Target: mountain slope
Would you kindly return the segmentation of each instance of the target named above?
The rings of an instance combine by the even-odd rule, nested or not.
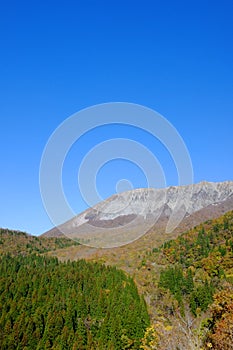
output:
[[[24,232],[7,229],[0,228],[0,255],[8,253],[12,255],[20,255],[18,254],[27,255],[34,253],[41,254],[50,251],[67,247],[76,246],[78,245],[78,243],[65,237],[60,237],[59,239],[55,237],[40,237],[32,236]]]
[[[166,333],[165,326],[159,347],[174,350],[178,347],[182,349],[200,349],[201,343],[205,343],[205,349],[209,347],[216,349],[233,349],[232,333],[229,332],[229,323],[232,319],[233,299],[232,295],[233,281],[233,213],[232,211],[214,220],[210,220],[180,235],[177,239],[168,241],[159,248],[155,248],[145,261],[144,268],[151,268],[151,281],[154,270],[158,269],[154,276],[154,285],[150,292],[150,304],[153,311],[154,322],[158,322],[162,325],[170,324],[173,330]],[[195,348],[195,343],[200,345]],[[159,315],[163,314],[163,320]]]
[[[208,206],[205,212],[199,211],[185,218],[185,224],[177,230],[176,234],[178,237],[174,240],[171,234],[162,234],[162,230],[166,223],[166,219],[159,229],[160,234],[154,229],[138,240],[129,245],[112,249],[97,249],[81,246],[67,248],[49,253],[49,255],[56,255],[63,260],[78,259],[83,255],[90,260],[105,262],[108,265],[114,265],[123,269],[133,276],[141,294],[143,294],[148,306],[153,328],[151,332],[159,342],[157,349],[179,350],[209,349],[202,344],[210,344],[217,350],[220,340],[223,345],[225,340],[229,341],[227,326],[232,321],[232,310],[233,242],[232,238],[233,212],[229,212],[217,219],[209,220],[210,215],[213,215],[213,206]],[[188,224],[192,226],[200,219],[201,224],[187,231]],[[226,201],[224,206],[218,206],[221,212],[227,209]],[[224,328],[225,316],[228,322]],[[222,300],[226,300],[226,304],[222,304]],[[182,227],[185,233],[181,234]],[[170,284],[173,280],[175,284]]]
[[[25,257],[21,255],[14,257],[7,255],[0,257],[0,274],[1,278],[0,293],[0,307],[1,311],[0,324],[0,350],[26,349],[31,350],[50,349],[63,350],[67,349],[78,350],[112,350],[133,349],[138,350],[140,346],[140,340],[143,336],[146,328],[149,324],[149,317],[144,300],[138,293],[136,286],[131,277],[113,267],[107,267],[100,264],[88,263],[82,260],[75,262],[62,263],[55,259],[32,254]]]
[[[218,183],[203,182],[192,185],[159,189],[138,189],[114,195],[106,200],[99,203],[95,206],[76,216],[67,222],[45,233],[44,236],[49,237],[56,237],[63,234],[84,244],[95,247],[114,247],[123,245],[134,241],[150,230],[153,227],[160,227],[162,222],[166,221],[165,232],[170,233],[182,224],[183,219],[203,210],[204,209],[212,213],[211,218],[219,214],[219,207],[223,208],[226,207],[225,212],[229,210],[233,209],[233,181]]]
[[[152,324],[145,334],[151,339],[152,335],[158,349],[179,350],[207,349],[209,343],[215,349],[231,349],[232,344],[228,329],[232,322],[233,301],[232,297],[233,255],[232,227],[233,221],[233,211],[217,219],[210,220],[233,208],[232,187],[232,181],[214,185],[205,183],[197,184],[190,197],[190,187],[166,189],[168,202],[164,205],[159,219],[153,227],[144,235],[130,244],[110,249],[99,249],[86,246],[76,245],[74,241],[64,238],[33,237],[17,231],[1,230],[0,243],[1,254],[9,252],[14,255],[26,255],[32,252],[41,253],[51,256],[56,256],[61,260],[78,260],[83,257],[91,260],[103,262],[107,265],[114,265],[121,268],[131,275],[136,283],[139,291],[144,297],[148,306]],[[171,215],[172,203],[176,202],[177,197],[181,193],[191,198],[191,202],[186,201],[186,206],[189,210],[180,224],[173,232],[166,233],[166,228]],[[109,218],[109,213],[99,210],[95,212],[96,216],[90,211],[85,211],[85,220],[89,221],[88,225],[97,228],[101,225],[103,230],[112,226],[123,224],[121,215]],[[128,222],[133,219],[130,210],[139,210],[139,203],[141,199],[145,216],[141,222],[148,221],[153,213],[152,207],[159,207],[152,200],[149,210],[146,205],[146,198],[152,196],[149,189],[144,197],[144,190],[136,190],[133,203],[125,211]],[[115,198],[110,207],[106,201],[100,204],[112,208],[122,201]],[[84,318],[85,328],[89,329],[89,319]],[[10,330],[12,325],[8,322],[6,328]],[[226,342],[230,344],[228,348],[224,348]],[[92,221],[96,225],[89,225]],[[126,339],[123,334],[121,339]]]

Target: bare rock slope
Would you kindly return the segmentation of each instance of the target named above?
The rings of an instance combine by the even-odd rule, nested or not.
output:
[[[160,225],[165,219],[166,223],[165,231],[169,233],[175,230],[190,216],[198,212],[200,217],[203,210],[209,215],[204,215],[205,219],[212,218],[229,210],[233,210],[233,180],[219,183],[206,182],[190,185],[164,188],[160,189],[144,188],[116,194],[81,213],[65,223],[45,233],[46,236],[57,236],[64,234],[71,238],[79,240],[81,243],[96,247],[116,247],[134,241],[152,228]]]

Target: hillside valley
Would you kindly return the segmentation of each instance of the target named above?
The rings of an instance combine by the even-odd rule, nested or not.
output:
[[[165,232],[172,212],[166,202],[158,220],[146,233],[130,244],[109,248],[101,248],[82,245],[77,241],[63,235],[56,228],[38,238],[22,232],[5,229],[0,230],[0,259],[1,263],[0,286],[0,307],[1,311],[0,326],[0,349],[104,349],[108,350],[137,349],[198,350],[211,348],[215,350],[232,349],[233,342],[232,335],[229,331],[232,320],[233,300],[233,214],[232,181],[220,184],[199,183],[193,193],[191,205],[186,202],[187,213],[173,232]],[[117,227],[125,222],[111,218],[104,222],[105,228]],[[138,207],[139,196],[131,206],[128,211]],[[91,217],[98,226],[101,220]],[[182,193],[190,191],[182,188]]]

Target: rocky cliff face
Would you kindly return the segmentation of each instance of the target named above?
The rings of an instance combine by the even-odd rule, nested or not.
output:
[[[152,227],[159,220],[163,217],[168,217],[168,222],[166,228],[166,232],[172,232],[181,222],[186,217],[192,214],[210,206],[218,206],[222,203],[226,202],[230,203],[228,207],[233,210],[233,181],[219,183],[203,182],[192,185],[172,187],[157,189],[148,188],[144,189],[138,189],[114,195],[102,202],[80,214],[61,226],[48,232],[47,235],[52,235],[59,230],[70,237],[78,240],[82,243],[102,247],[111,247],[128,243],[140,237]]]
[[[120,215],[141,215],[145,218],[149,215],[156,215],[159,210],[160,212],[165,208],[168,215],[177,208],[184,206],[188,215],[209,205],[213,205],[226,200],[233,195],[233,182],[229,181],[220,183],[202,182],[197,184],[185,186],[170,187],[162,189],[137,189],[112,196],[108,199],[96,205],[93,209],[89,209],[84,218],[88,220],[92,220],[96,219],[103,220],[109,220],[114,219]]]

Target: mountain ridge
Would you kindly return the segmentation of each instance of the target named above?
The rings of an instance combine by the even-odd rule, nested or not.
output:
[[[195,184],[180,186],[172,186],[160,189],[155,189],[151,188],[141,189],[141,188],[114,195],[79,214],[63,224],[44,233],[42,236],[52,237],[58,237],[64,234],[70,238],[79,240],[80,243],[96,247],[105,247],[110,248],[115,246],[129,243],[140,237],[161,221],[164,217],[168,218],[166,230],[171,232],[179,226],[184,218],[204,209],[212,205],[214,211],[218,212],[217,207],[228,200],[227,210],[233,209],[233,181],[215,182],[202,181],[202,182]]]

